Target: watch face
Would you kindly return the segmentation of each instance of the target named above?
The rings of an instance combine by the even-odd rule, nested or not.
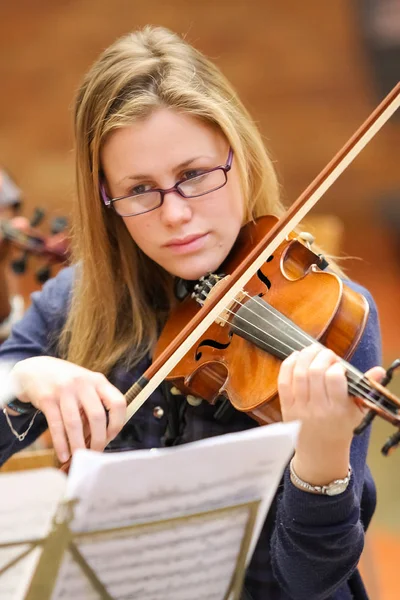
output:
[[[329,485],[329,486],[326,491],[326,494],[330,496],[334,496],[339,494],[343,492],[347,488],[348,482],[343,481],[341,482],[335,482]]]

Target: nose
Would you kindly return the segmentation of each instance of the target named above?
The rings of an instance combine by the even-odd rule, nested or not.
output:
[[[161,219],[164,224],[168,226],[175,226],[190,221],[192,214],[192,210],[188,200],[179,195],[176,191],[172,191],[165,194],[163,203],[160,208],[161,214]]]

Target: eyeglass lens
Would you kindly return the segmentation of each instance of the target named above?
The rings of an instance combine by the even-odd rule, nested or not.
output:
[[[219,168],[214,170],[189,179],[181,183],[177,187],[177,191],[184,197],[189,198],[201,196],[212,192],[224,186],[227,180],[225,171]],[[127,197],[114,201],[113,205],[116,212],[121,216],[131,216],[136,215],[153,210],[162,204],[162,194],[158,191],[153,191]]]

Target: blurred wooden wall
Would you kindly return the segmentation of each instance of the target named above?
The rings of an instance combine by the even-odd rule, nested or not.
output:
[[[0,3],[0,164],[8,169],[25,192],[25,213],[38,204],[47,207],[52,215],[68,214],[74,186],[72,119],[73,97],[83,75],[96,56],[118,36],[148,23],[164,25],[186,36],[189,41],[216,61],[238,90],[260,127],[276,161],[286,202],[292,202],[366,118],[378,102],[361,34],[356,2],[345,0],[332,2],[285,0],[203,0],[199,2],[184,0],[135,2],[125,0],[15,0]],[[386,357],[400,354],[399,278],[400,265],[395,256],[395,241],[380,223],[379,202],[384,195],[400,189],[399,160],[399,123],[390,122],[314,209],[319,213],[335,213],[345,224],[343,252],[364,259],[345,262],[349,274],[371,289],[378,303],[381,315]]]

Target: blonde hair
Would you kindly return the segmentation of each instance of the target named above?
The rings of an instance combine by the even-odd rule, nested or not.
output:
[[[124,36],[107,49],[89,71],[77,96],[75,114],[77,196],[73,233],[74,244],[73,257],[78,266],[69,313],[60,341],[61,355],[67,359],[90,369],[107,373],[120,358],[132,365],[149,352],[156,340],[161,323],[167,312],[172,292],[172,277],[137,248],[120,217],[104,207],[99,190],[101,174],[100,153],[103,144],[112,131],[144,118],[159,107],[169,107],[192,115],[219,128],[233,149],[245,203],[246,221],[265,214],[280,216],[284,210],[279,197],[279,188],[274,168],[264,146],[260,133],[230,84],[215,65],[177,35],[163,28],[146,26],[143,30]],[[153,298],[159,299],[159,307],[154,307]]]

